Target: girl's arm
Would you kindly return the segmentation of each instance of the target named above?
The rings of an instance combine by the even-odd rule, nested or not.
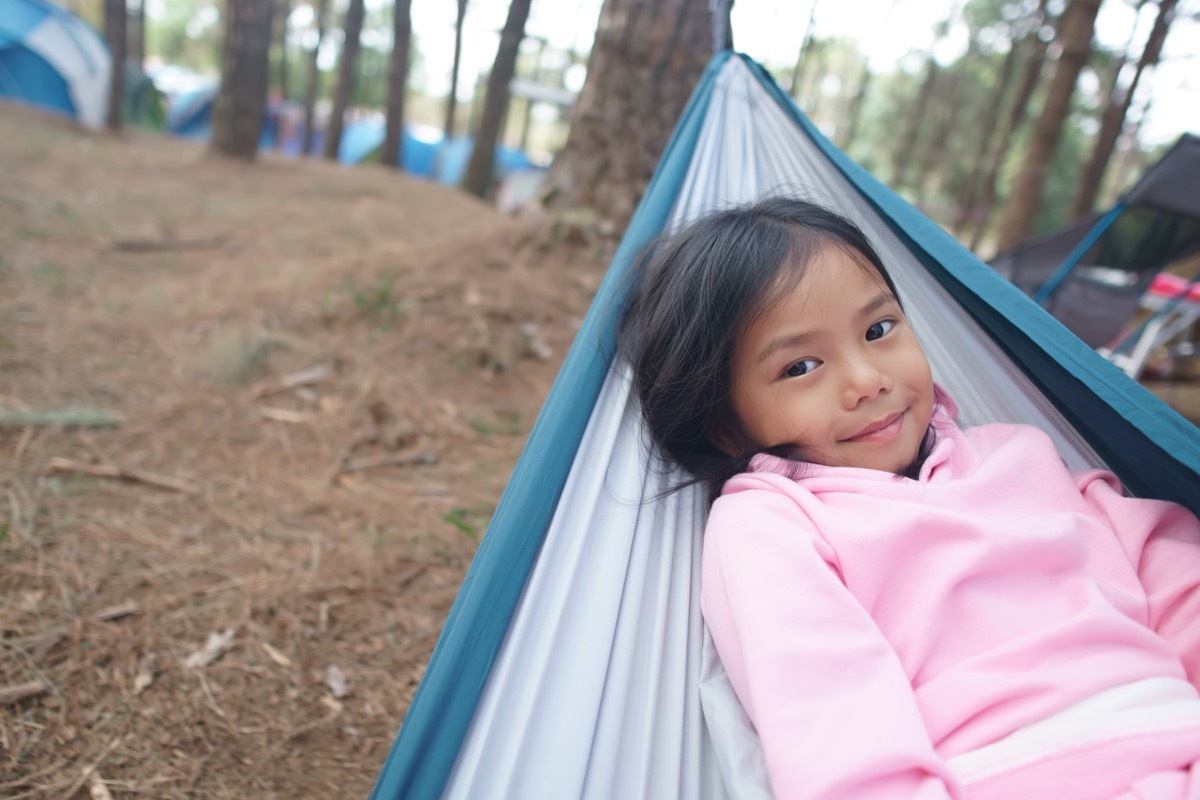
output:
[[[1094,512],[1109,524],[1135,568],[1149,599],[1149,625],[1165,639],[1180,656],[1191,683],[1200,688],[1200,595],[1200,520],[1186,509],[1171,502],[1125,497],[1116,478],[1108,472],[1088,471],[1075,476],[1081,491]]]
[[[731,682],[760,737],[773,792],[777,798],[833,799],[958,798],[960,790],[946,765],[933,748],[904,669],[876,625],[838,577],[833,554],[813,532],[812,523],[790,499],[769,490],[749,490],[724,496],[714,504],[705,536],[701,601],[704,617]]]

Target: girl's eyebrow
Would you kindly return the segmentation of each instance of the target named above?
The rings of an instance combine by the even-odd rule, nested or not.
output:
[[[863,306],[858,313],[858,317],[865,317],[872,314],[888,304],[893,302],[897,302],[895,297],[891,293],[882,291],[877,296]]]
[[[801,331],[787,334],[772,340],[760,353],[756,361],[757,364],[761,365],[777,352],[801,345],[806,341],[818,335],[819,331]],[[882,291],[865,304],[856,314],[856,318],[868,317],[890,303],[897,302],[896,298],[889,292]]]

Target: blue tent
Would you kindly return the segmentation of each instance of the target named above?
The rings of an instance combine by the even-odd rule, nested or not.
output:
[[[963,423],[1026,422],[1047,431],[1070,467],[1108,466],[1134,494],[1173,500],[1200,512],[1200,431],[1083,343],[1053,317],[832,145],[758,64],[725,50],[714,57],[681,119],[526,444],[457,597],[426,672],[375,787],[374,798],[684,798],[769,797],[753,732],[719,665],[698,615],[698,561],[706,505],[698,490],[664,491],[677,482],[648,454],[626,367],[613,359],[616,315],[635,254],[654,237],[707,212],[782,192],[822,202],[848,215],[863,228],[886,261],[933,366],[934,376],[957,399]]]
[[[53,110],[94,128],[102,127],[106,116],[110,81],[111,59],[106,45],[96,31],[67,11],[42,0],[0,0],[0,97]]]

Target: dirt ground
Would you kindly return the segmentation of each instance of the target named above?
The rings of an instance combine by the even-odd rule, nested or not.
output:
[[[119,138],[83,132],[31,111],[0,104],[0,797],[126,796],[231,798],[360,797],[368,794],[406,709],[470,558],[602,273],[607,246],[554,235],[548,224],[513,221],[463,194],[384,171],[266,157],[254,167],[214,159],[200,146],[133,130]]]
[[[410,701],[462,576],[606,263],[610,245],[561,234],[546,222],[508,220],[471,197],[384,171],[266,157],[253,167],[212,158],[202,146],[134,131],[117,138],[84,132],[40,114],[0,104],[0,797],[12,798],[149,797],[249,798],[360,797],[367,795]],[[1155,389],[1200,413],[1195,389],[1164,383]]]

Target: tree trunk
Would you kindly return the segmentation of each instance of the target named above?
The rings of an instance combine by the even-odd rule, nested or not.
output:
[[[856,137],[863,107],[865,102],[872,77],[870,69],[870,53],[863,55],[863,63],[856,90],[848,106],[844,124],[840,126],[837,132],[837,146],[844,151],[848,149]],[[890,0],[883,22],[883,28],[886,29],[899,0]]]
[[[928,107],[938,81],[940,70],[931,54],[927,62],[926,71],[916,97],[908,109],[896,148],[893,152],[891,186],[898,190],[906,185],[908,178],[908,168],[913,158],[921,125],[928,113]]]
[[[935,119],[933,130],[926,138],[918,163],[916,175],[912,183],[921,202],[924,202],[929,183],[940,161],[944,163],[957,127],[963,104],[960,98],[962,77],[961,73],[948,73],[943,78],[939,96],[938,108],[933,115]],[[973,51],[969,51],[965,58],[969,60],[975,55]]]
[[[974,211],[981,187],[984,167],[988,154],[991,150],[1001,110],[1011,83],[1020,50],[1019,42],[1013,41],[1001,65],[997,79],[996,89],[987,103],[981,136],[977,137],[977,144],[968,161],[970,171],[955,200],[956,214],[954,229],[958,232],[964,231]]]
[[[1013,136],[1025,121],[1027,109],[1042,72],[1048,48],[1048,42],[1039,36],[1039,31],[1049,19],[1047,10],[1048,0],[1040,0],[1034,26],[1024,40],[1032,47],[1032,52],[1027,62],[1000,139],[993,151],[988,170],[980,185],[977,208],[977,221],[969,246],[972,251],[977,251],[987,227],[996,195],[996,186],[999,174],[1007,155]]]
[[[1048,88],[1045,103],[1036,123],[1012,193],[1007,201],[999,238],[998,249],[1005,250],[1027,239],[1032,234],[1034,221],[1041,209],[1043,185],[1070,110],[1070,103],[1080,71],[1090,56],[1095,22],[1101,0],[1071,0],[1064,11],[1056,39],[1063,48]]]
[[[463,27],[467,6],[467,0],[457,0],[457,12],[455,32],[455,41],[449,92],[447,99],[445,118],[443,129],[444,140],[448,141],[453,138],[457,108],[457,89],[460,68],[462,45]]]
[[[573,111],[568,141],[552,165],[545,196],[546,205],[561,208],[589,207],[622,228],[633,214],[673,129],[711,55],[711,16],[705,0],[646,0],[638,3],[604,0],[590,58],[587,79]]]
[[[144,69],[146,54],[146,0],[139,0],[137,7],[136,18],[136,27],[137,31],[136,40],[136,47],[132,54],[132,56],[140,70]]]
[[[213,108],[211,149],[217,153],[247,160],[255,158],[262,131],[263,116],[266,104],[274,0],[229,0],[226,13],[221,85]]]
[[[898,190],[908,183],[909,168],[916,154],[921,128],[929,114],[929,104],[940,81],[941,72],[934,57],[934,52],[940,42],[947,36],[955,18],[958,14],[961,3],[956,3],[949,16],[937,26],[933,41],[930,46],[925,75],[923,79],[916,98],[908,109],[896,148],[893,152],[891,186]]]
[[[104,0],[105,35],[111,55],[111,69],[108,106],[106,124],[109,130],[116,132],[121,129],[121,115],[124,91],[124,67],[126,59],[126,45],[127,15],[125,0]]]
[[[290,96],[289,85],[288,39],[288,21],[291,11],[291,0],[279,0],[280,4],[278,26],[278,42],[279,52],[278,75],[280,99],[285,102]]]
[[[1083,170],[1071,208],[1071,218],[1078,218],[1091,211],[1123,125],[1142,75],[1146,68],[1157,64],[1175,12],[1177,0],[1161,0],[1154,25],[1148,37],[1130,84],[1126,89],[1122,90],[1116,80],[1101,120],[1101,125],[1093,151]]]
[[[318,0],[318,5],[316,21],[316,40],[310,55],[308,74],[304,100],[304,129],[302,151],[303,155],[307,156],[311,154],[314,137],[314,111],[320,80],[318,57],[320,47],[325,35],[330,7],[330,0]]]
[[[800,86],[807,70],[807,64],[813,44],[815,17],[819,0],[813,0],[801,45],[791,76],[791,80],[788,91],[792,98],[803,107],[805,106],[800,95]]]
[[[411,0],[394,0],[393,50],[390,58],[386,130],[381,161],[384,165],[400,169],[403,163],[402,153],[405,97],[408,77],[409,49],[411,29]]]
[[[507,19],[501,34],[497,55],[490,74],[479,129],[476,133],[474,145],[462,184],[465,190],[480,197],[485,197],[491,184],[494,162],[494,150],[499,139],[509,100],[509,86],[514,74],[519,46],[524,37],[524,30],[532,0],[511,0]]]
[[[345,16],[343,26],[344,36],[342,53],[340,58],[338,82],[336,87],[333,106],[326,130],[324,157],[330,160],[337,160],[345,121],[344,117],[350,101],[356,77],[358,56],[361,44],[360,39],[365,14],[364,0],[350,0]]]

